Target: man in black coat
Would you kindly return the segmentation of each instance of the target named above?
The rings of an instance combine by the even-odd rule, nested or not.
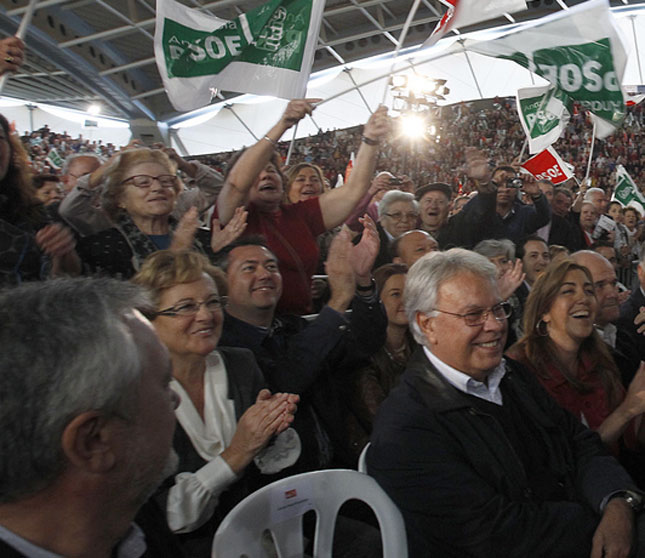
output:
[[[642,497],[631,479],[614,458],[608,455],[597,434],[586,428],[548,396],[534,376],[517,363],[502,358],[510,308],[499,298],[495,266],[482,256],[458,249],[422,257],[408,274],[406,285],[406,311],[416,340],[424,345],[412,356],[400,385],[391,392],[377,416],[367,457],[367,468],[401,509],[406,525],[410,557],[551,557],[628,556],[634,535],[634,514],[642,505]]]

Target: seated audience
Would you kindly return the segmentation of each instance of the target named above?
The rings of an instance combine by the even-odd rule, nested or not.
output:
[[[355,165],[345,185],[325,192],[321,196],[296,204],[284,205],[284,184],[279,157],[273,149],[280,137],[296,123],[314,110],[313,99],[290,101],[278,123],[257,143],[243,152],[230,170],[218,199],[217,208],[220,222],[227,225],[237,207],[246,206],[249,212],[246,234],[263,234],[267,239],[268,245],[278,258],[281,272],[285,282],[285,288],[280,301],[279,312],[305,314],[312,310],[311,277],[315,272],[318,261],[316,239],[318,235],[343,223],[368,190],[379,150],[379,141],[389,132],[390,122],[385,106],[377,109],[366,123]]]
[[[0,424],[0,555],[4,557],[106,557],[181,558],[182,552],[153,501],[146,502],[160,483],[176,470],[177,458],[171,446],[176,421],[173,412],[180,400],[168,387],[172,375],[168,353],[146,318],[137,310],[149,309],[150,301],[143,288],[109,279],[58,279],[10,288],[0,294]]]
[[[128,279],[136,273],[147,256],[158,250],[171,248],[193,248],[203,253],[211,252],[209,233],[203,229],[198,229],[196,235],[190,234],[187,240],[183,234],[174,238],[176,223],[172,216],[182,184],[176,175],[176,165],[162,151],[145,148],[124,151],[117,155],[104,175],[105,185],[102,196],[103,211],[113,220],[111,228],[79,240],[78,249],[81,258],[88,271]],[[196,209],[183,218],[192,217],[195,221],[191,234],[196,228]]]
[[[351,376],[348,382],[350,413],[347,420],[347,431],[357,459],[369,439],[374,418],[379,407],[388,394],[398,383],[413,349],[416,345],[409,329],[404,309],[403,296],[407,269],[405,265],[393,263],[382,266],[374,271],[374,275],[378,295],[384,306],[388,320],[386,340],[383,346],[370,357],[370,364]]]
[[[59,211],[61,215],[82,237],[98,233],[113,226],[112,217],[101,208],[101,198],[107,185],[109,174],[114,171],[115,157],[103,164],[95,155],[83,154],[70,157],[69,174],[63,174],[63,180],[67,176],[67,184],[70,189],[61,204]],[[172,163],[174,169],[182,171],[188,179],[187,185],[178,192],[176,202],[172,212],[172,217],[178,220],[194,206],[200,215],[212,207],[221,189],[223,179],[220,173],[196,161],[187,161],[178,155],[174,149],[161,146],[154,149],[164,152]],[[138,140],[134,140],[119,153],[123,153],[140,147]]]
[[[291,315],[277,315],[276,308],[284,287],[276,256],[268,249],[261,238],[243,237],[223,250],[219,264],[226,272],[229,286],[228,300],[221,340],[223,346],[249,348],[254,354],[271,390],[299,394],[302,400],[293,425],[300,435],[303,446],[301,457],[289,473],[295,473],[334,466],[355,467],[355,457],[345,434],[342,397],[339,381],[367,362],[368,357],[382,347],[385,336],[386,318],[376,296],[370,272],[378,248],[375,227],[370,221],[360,244],[352,247],[348,231],[341,231],[332,243],[326,265],[331,293],[329,301],[313,321]],[[351,318],[347,319],[344,314],[352,304]]]
[[[59,224],[53,224],[37,198],[31,180],[26,153],[16,136],[10,132],[9,122],[0,114],[0,142],[2,146],[0,162],[0,254],[0,285],[14,285],[26,281],[43,279],[49,276],[64,273],[79,273],[80,263],[75,248],[75,241],[71,232]]]
[[[263,480],[263,475],[274,473],[295,462],[299,456],[300,443],[294,430],[285,431],[292,421],[298,397],[290,394],[271,394],[265,387],[264,379],[250,351],[239,348],[218,348],[226,302],[226,281],[222,271],[212,266],[202,254],[186,252],[175,253],[165,250],[154,253],[146,261],[132,281],[150,289],[156,310],[151,314],[154,327],[170,354],[173,377],[170,386],[181,401],[175,412],[179,424],[174,437],[174,447],[179,457],[178,474],[167,483],[164,501],[170,528],[178,533],[188,555],[206,558],[210,556],[212,538],[218,525],[232,507],[250,493],[274,479]],[[266,447],[274,436],[278,436],[273,445]]]
[[[616,460],[608,455],[598,436],[561,407],[543,390],[534,374],[515,361],[502,358],[510,308],[499,296],[496,267],[479,254],[457,249],[425,255],[407,274],[405,312],[416,340],[423,345],[412,356],[398,386],[389,395],[378,412],[366,457],[367,469],[400,508],[405,522],[410,556],[480,557],[503,556],[543,556],[567,558],[588,558],[592,556],[627,556],[632,545],[642,548],[645,523],[638,515],[638,540],[635,527],[635,510],[642,510],[642,495]]]
[[[524,313],[524,337],[506,353],[533,372],[554,399],[587,426],[598,432],[603,442],[619,456],[619,440],[634,448],[635,419],[645,412],[645,367],[636,375],[627,392],[623,389],[619,372],[607,346],[594,328],[598,302],[595,295],[593,280],[588,269],[567,258],[553,265],[536,281],[526,302]],[[645,440],[645,429],[639,436],[639,440]]]

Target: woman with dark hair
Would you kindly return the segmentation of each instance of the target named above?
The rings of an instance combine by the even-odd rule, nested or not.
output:
[[[312,311],[311,277],[315,273],[319,258],[316,236],[342,224],[367,191],[375,167],[379,143],[389,130],[390,124],[385,107],[377,109],[366,124],[354,168],[346,184],[311,199],[292,204],[284,204],[285,178],[281,171],[281,163],[274,149],[281,136],[307,114],[311,114],[318,99],[291,100],[280,120],[262,139],[242,153],[229,172],[217,202],[219,220],[224,226],[232,218],[236,207],[245,206],[248,210],[248,223],[245,234],[261,234],[266,238],[271,251],[277,256],[284,286],[278,309],[281,313],[304,314]]]
[[[519,361],[535,373],[542,384],[558,403],[599,434],[604,443],[616,453],[622,436],[629,447],[634,445],[634,419],[645,412],[645,369],[641,368],[626,392],[622,386],[619,373],[606,345],[594,327],[597,305],[592,278],[588,270],[570,259],[563,259],[554,263],[536,280],[527,299],[524,312],[524,337],[508,351],[508,356]],[[638,438],[642,439],[643,431],[641,427]]]
[[[0,114],[0,285],[14,285],[23,281],[43,279],[50,275],[60,273],[79,273],[80,263],[76,254],[74,237],[67,228],[53,222],[36,196],[28,164],[28,157],[19,139],[11,132],[8,122],[4,116]]]
[[[408,268],[404,264],[393,263],[384,265],[375,270],[373,274],[376,284],[378,295],[384,306],[388,320],[386,340],[382,348],[370,357],[370,364],[350,377],[349,403],[352,413],[348,416],[347,427],[351,445],[357,457],[369,439],[374,418],[378,409],[389,393],[398,383],[401,376],[405,369],[409,357],[416,344],[410,331],[407,317],[404,310],[403,296]]]

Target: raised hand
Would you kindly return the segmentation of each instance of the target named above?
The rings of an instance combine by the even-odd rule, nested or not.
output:
[[[364,127],[363,135],[369,139],[378,141],[382,139],[390,133],[392,126],[391,119],[387,113],[388,108],[381,104],[370,117]]]
[[[290,128],[298,122],[308,114],[311,115],[315,108],[315,104],[323,100],[319,98],[309,98],[307,99],[296,99],[289,102],[281,118],[281,121],[286,129]]]
[[[246,228],[247,224],[248,211],[242,206],[235,208],[233,216],[223,229],[220,225],[219,219],[213,219],[211,225],[211,249],[216,253],[241,236]]]
[[[353,266],[351,261],[352,253],[352,245],[349,231],[344,227],[334,238],[331,243],[327,259],[325,264],[331,295],[328,305],[331,308],[341,313],[347,310],[355,292],[356,283]]]
[[[379,251],[380,245],[380,240],[376,225],[372,219],[366,214],[358,220],[364,227],[361,239],[359,243],[351,248],[351,261],[357,283],[367,287],[371,281],[371,271]]]
[[[506,271],[503,275],[498,278],[498,285],[501,297],[504,300],[508,299],[522,283],[525,278],[525,274],[523,271],[522,262],[520,259],[516,259],[511,268]]]
[[[183,215],[173,233],[170,250],[175,252],[188,251],[192,249],[196,231],[199,226],[199,218],[197,208],[191,207]]]

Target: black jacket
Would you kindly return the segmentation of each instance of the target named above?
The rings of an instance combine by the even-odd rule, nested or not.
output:
[[[412,356],[400,385],[391,392],[377,415],[367,459],[368,470],[401,509],[406,524],[410,558],[433,557],[515,557],[588,558],[602,500],[613,491],[634,488],[631,478],[604,449],[597,434],[586,428],[548,396],[533,375],[514,361],[507,359],[507,371],[500,388],[523,403],[526,419],[538,430],[540,439],[546,448],[549,470],[559,479],[566,498],[562,501],[540,502],[534,500],[524,467],[496,418],[473,408],[471,399],[443,379],[420,349]]]

